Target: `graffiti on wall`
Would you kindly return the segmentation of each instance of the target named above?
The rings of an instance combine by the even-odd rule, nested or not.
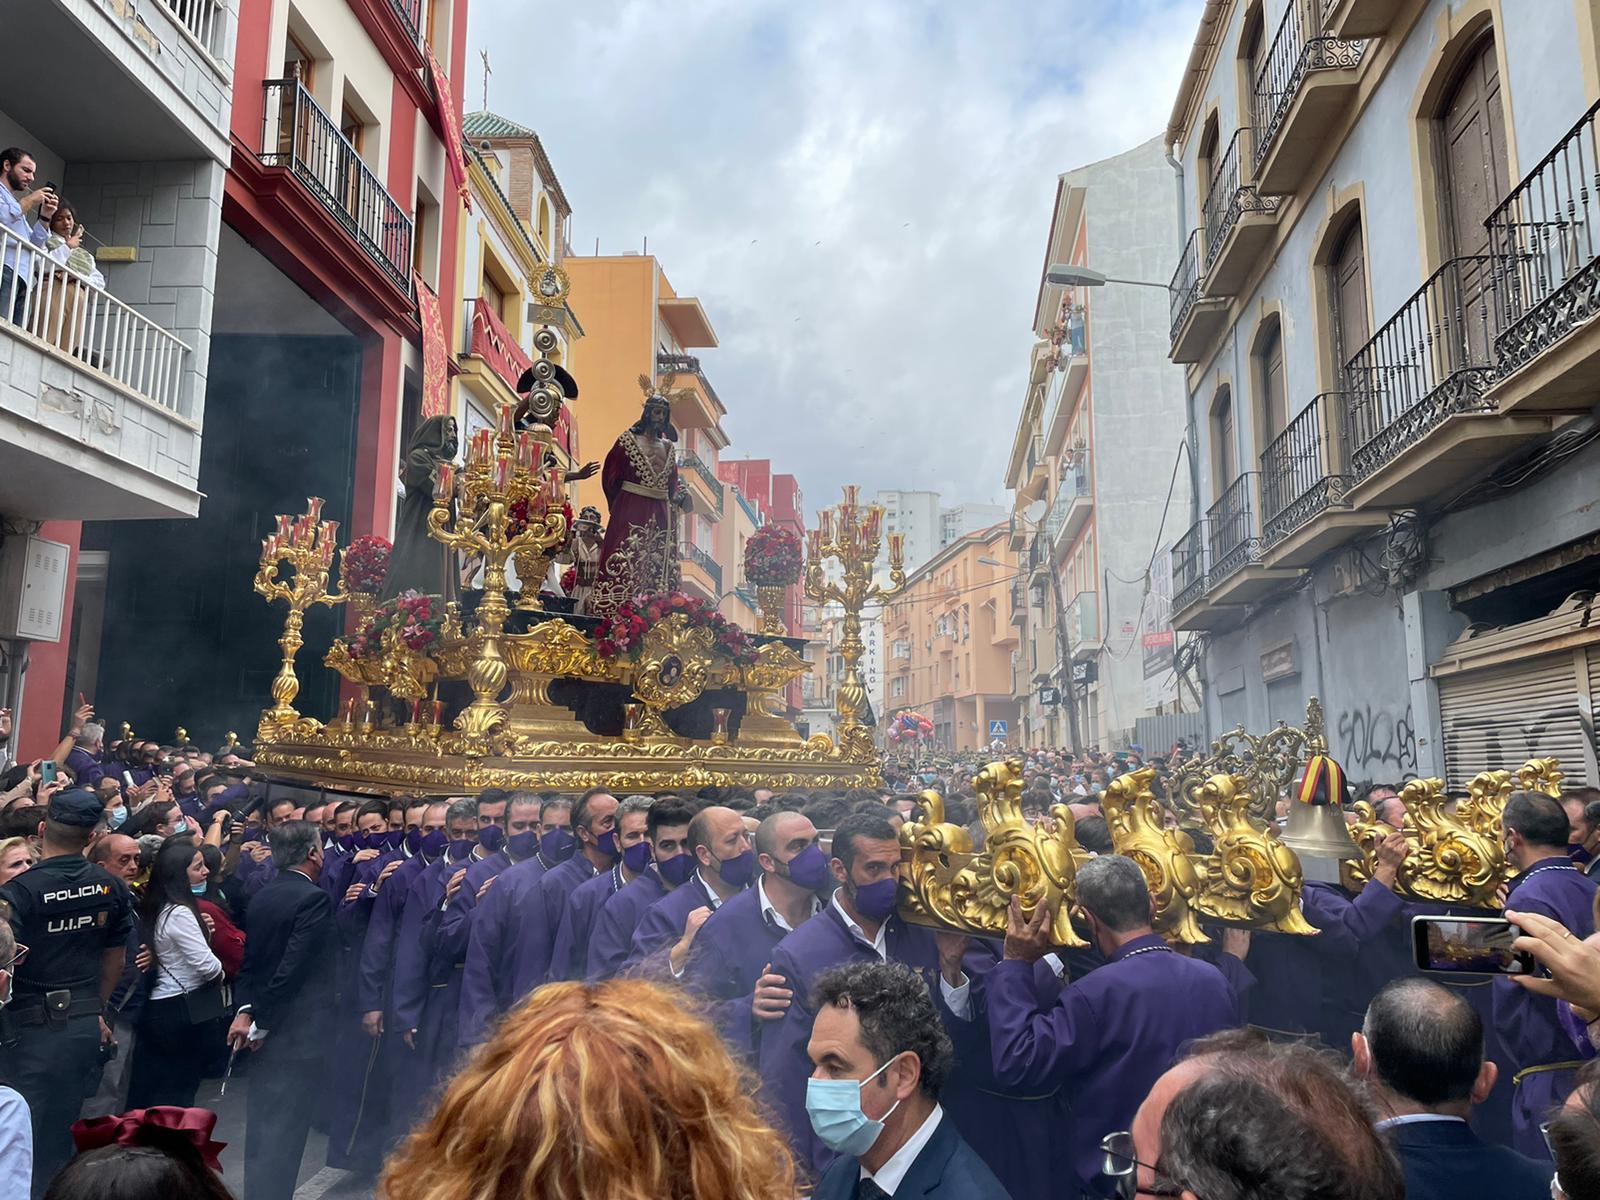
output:
[[[1416,778],[1418,761],[1411,706],[1407,705],[1401,714],[1386,708],[1364,705],[1339,712],[1335,728],[1339,760],[1353,778],[1387,776],[1399,781]]]

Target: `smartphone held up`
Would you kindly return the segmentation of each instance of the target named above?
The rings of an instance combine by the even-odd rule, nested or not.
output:
[[[1530,954],[1513,950],[1512,945],[1521,931],[1505,917],[1416,916],[1412,922],[1413,950],[1415,965],[1424,972],[1452,974],[1532,975],[1537,966]]]

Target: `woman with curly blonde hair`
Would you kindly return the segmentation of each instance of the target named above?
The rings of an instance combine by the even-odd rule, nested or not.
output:
[[[541,987],[502,1021],[495,1033],[452,1080],[432,1117],[414,1131],[386,1167],[378,1193],[387,1200],[795,1200],[794,1162],[784,1141],[759,1115],[743,1076],[709,1023],[690,1012],[681,993],[646,981],[617,979],[595,986],[566,982]]]

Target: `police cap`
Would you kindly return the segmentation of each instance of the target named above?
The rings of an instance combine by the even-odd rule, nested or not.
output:
[[[90,829],[99,822],[103,814],[104,804],[92,791],[80,788],[72,788],[56,793],[49,801],[47,815],[50,821],[63,825]]]

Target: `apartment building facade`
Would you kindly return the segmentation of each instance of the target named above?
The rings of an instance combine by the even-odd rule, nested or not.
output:
[[[1059,178],[1036,299],[1030,369],[1006,478],[1015,498],[1008,545],[1019,556],[1020,572],[1008,595],[1008,619],[1020,633],[1012,680],[1025,744],[1109,748],[1131,742],[1136,721],[1160,708],[1163,697],[1147,695],[1145,656],[1151,588],[1148,570],[1162,532],[1186,525],[1187,496],[1163,486],[1182,458],[1185,424],[1182,376],[1163,355],[1167,308],[1159,286],[1113,283],[1098,287],[1051,282],[1052,267],[1077,267],[1119,280],[1164,280],[1174,263],[1178,213],[1172,174],[1158,137],[1120,155],[1065,173]]]
[[[1600,689],[1600,652],[1590,611],[1600,562],[1600,516],[1591,501],[1600,466],[1594,415],[1600,387],[1600,327],[1590,318],[1600,265],[1594,172],[1599,14],[1589,3],[1528,6],[1485,0],[1373,3],[1369,0],[1222,0],[1208,5],[1167,135],[1182,164],[1188,235],[1171,287],[1170,356],[1185,368],[1198,515],[1172,552],[1174,625],[1197,634],[1192,670],[1203,685],[1212,734],[1239,723],[1258,731],[1301,715],[1309,695],[1322,698],[1331,748],[1355,779],[1441,776],[1457,787],[1481,769],[1514,767],[1533,754],[1558,755],[1569,780],[1597,780],[1592,711]]]

